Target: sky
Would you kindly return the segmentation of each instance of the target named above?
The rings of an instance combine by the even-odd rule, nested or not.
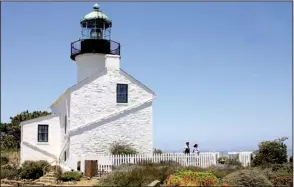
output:
[[[200,150],[249,150],[256,149],[259,142],[285,136],[292,137],[292,2],[164,2],[100,2],[100,7],[113,21],[111,39],[121,43],[121,68],[155,91],[157,96],[153,105],[153,131],[154,147],[166,150],[182,150],[186,141],[199,144]],[[75,84],[77,79],[77,69],[74,61],[70,60],[70,43],[81,38],[80,19],[92,10],[94,2],[45,2],[2,2],[1,13],[1,43],[2,47],[1,62],[1,122],[9,122],[9,118],[25,110],[50,110],[49,106],[69,87]],[[287,141],[288,146],[292,146],[292,141]]]

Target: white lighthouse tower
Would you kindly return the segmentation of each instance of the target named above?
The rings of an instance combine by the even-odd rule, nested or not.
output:
[[[84,16],[84,18],[80,21],[81,29],[81,39],[71,43],[71,59],[76,61],[78,72],[78,82],[79,82],[105,69],[120,69],[120,44],[117,42],[111,40],[111,33],[112,21],[99,9],[99,5],[96,3],[93,7],[93,11]]]

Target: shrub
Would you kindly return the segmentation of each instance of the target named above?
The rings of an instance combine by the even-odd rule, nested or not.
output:
[[[263,172],[267,177],[275,186],[279,186],[283,184],[287,184],[288,185],[292,183],[293,169],[291,164],[287,163],[285,164],[280,164],[272,165],[271,167],[263,168]],[[291,180],[290,181],[287,179],[291,178]]]
[[[214,174],[207,172],[196,172],[189,170],[183,170],[175,174],[171,175],[166,179],[165,184],[168,186],[210,186],[219,184],[219,182],[215,175]]]
[[[227,162],[228,158],[229,157],[219,157],[217,160],[217,162],[221,164],[225,164]]]
[[[218,167],[213,166],[209,168],[208,167],[208,171],[214,174],[217,178],[221,179],[228,175],[229,174],[235,171],[239,170],[239,168],[233,167],[229,165],[227,165],[225,166],[220,168]]]
[[[231,165],[239,167],[242,167],[242,163],[237,159],[228,159],[225,164]]]
[[[49,163],[46,161],[36,161],[38,162],[32,161],[26,161],[22,164],[21,177],[21,178],[26,179],[37,179],[41,177],[44,173],[43,168],[44,170],[45,166],[49,166]],[[47,167],[48,169],[50,168],[48,167]]]
[[[170,160],[165,161],[161,161],[157,163],[155,163],[149,160],[142,160],[138,162],[137,165],[142,166],[155,166],[153,167],[160,166],[180,166],[180,164],[178,162]]]
[[[207,171],[207,169],[198,167],[196,166],[189,166],[182,168],[186,170],[197,171]]]
[[[293,157],[291,155],[289,158],[289,162],[292,163],[293,163]]]
[[[241,170],[231,173],[223,178],[223,183],[224,182],[230,185],[243,186],[273,186],[272,184],[263,173],[259,170]]]
[[[153,152],[155,154],[162,154],[164,152],[162,150],[158,149],[154,149]]]
[[[20,171],[21,170],[17,168],[17,167],[9,165],[4,165],[6,166],[1,167],[1,179],[2,179],[6,178],[10,180],[14,179],[18,179],[19,177]]]
[[[292,177],[290,176],[280,176],[275,178],[271,181],[273,185],[278,186],[288,186],[292,184]]]
[[[78,181],[80,180],[82,176],[81,173],[80,173],[76,171],[71,171],[69,172],[65,172],[61,175],[60,179],[63,181]]]
[[[61,167],[56,165],[52,166],[51,167],[50,165],[49,170],[55,172],[55,177],[59,179],[61,179],[61,178],[63,171]]]
[[[190,170],[196,172],[194,171],[199,172],[209,172],[213,174],[218,178],[220,179],[233,172],[239,170],[238,168],[230,166],[231,165],[221,165],[221,167],[216,166],[212,166],[208,168],[201,168],[194,166],[192,166],[184,167],[185,170]]]
[[[252,162],[253,166],[258,166],[270,164],[282,164],[287,162],[287,147],[285,143],[283,142],[288,139],[286,138],[283,138],[272,141],[265,141],[260,143],[258,151],[255,152],[255,157],[254,157]]]
[[[155,180],[159,180],[162,184],[165,181],[168,176],[176,172],[177,172],[178,168],[177,167],[169,166],[160,166],[157,168],[150,168],[149,170],[150,176],[152,176],[149,181],[146,181],[149,183]],[[148,173],[148,169],[147,167],[145,171],[147,170]]]
[[[144,182],[144,177],[142,176],[147,176],[142,173],[143,169],[142,171],[139,167],[136,167],[132,169],[127,171],[114,171],[110,173],[101,179],[99,182],[103,186],[143,186]]]
[[[159,163],[158,164],[142,165],[141,166],[137,165],[127,165],[121,166],[116,170],[105,176],[100,180],[100,184],[104,186],[145,186],[149,184],[153,181],[156,180],[160,180],[162,184],[164,180],[170,175],[178,171],[178,167],[175,165],[168,165],[164,166]]]
[[[240,161],[236,158],[221,157],[217,159],[218,163],[223,164],[233,165],[236,166],[241,167],[242,165]]]
[[[18,150],[11,149],[9,150],[1,150],[1,157],[6,157],[8,160],[7,164],[8,163],[18,165],[19,165],[20,157],[20,151]],[[1,163],[1,165],[4,165],[5,163]],[[3,158],[5,159],[4,161],[7,159]],[[2,160],[0,161],[2,162]]]
[[[113,145],[112,143],[110,150],[111,154],[116,155],[121,155],[125,154],[126,155],[133,154],[137,154],[137,151],[129,145],[125,144],[115,143]]]
[[[5,156],[1,156],[1,166],[7,164],[8,164],[9,160],[9,158]]]

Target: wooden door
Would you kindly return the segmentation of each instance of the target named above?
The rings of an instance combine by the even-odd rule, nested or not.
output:
[[[85,176],[90,177],[96,176],[98,173],[98,161],[96,160],[85,160]]]

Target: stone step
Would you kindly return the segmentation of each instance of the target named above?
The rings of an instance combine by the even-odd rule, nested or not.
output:
[[[39,180],[39,182],[43,182],[54,183],[58,181],[56,179],[52,179],[48,178],[50,179],[46,178],[43,178]]]
[[[36,182],[37,185],[44,186],[49,186],[53,183],[46,183],[40,182]]]
[[[57,183],[57,181],[47,180],[42,180],[39,182],[37,183],[42,183],[53,184]]]
[[[45,175],[43,176],[54,177],[55,177],[55,174],[47,174]]]
[[[56,177],[45,176],[41,176],[43,177],[40,177],[40,179],[51,179],[56,180]]]
[[[52,182],[56,182],[58,180],[46,179],[42,179],[38,181],[41,182],[46,182],[47,181]]]
[[[56,173],[51,171],[49,172],[47,172],[46,175],[54,175]]]

